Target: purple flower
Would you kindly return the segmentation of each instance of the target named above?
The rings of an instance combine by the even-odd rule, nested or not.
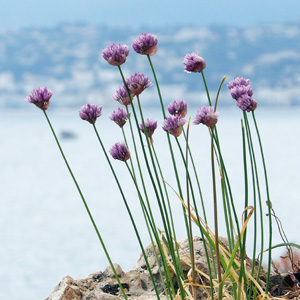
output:
[[[149,78],[143,74],[138,73],[134,73],[136,74],[133,74],[128,78],[125,80],[127,85],[129,89],[134,95],[138,95],[142,93],[144,89],[145,89],[151,86],[152,84],[149,80]]]
[[[182,128],[183,126],[186,122],[186,120],[180,116],[169,116],[168,118],[164,120],[162,126],[163,130],[168,132],[176,137],[178,137],[182,132]]]
[[[187,111],[188,106],[186,102],[182,100],[174,100],[174,102],[169,104],[168,106],[168,110],[171,115],[179,115],[183,117],[184,119],[185,115],[186,117]]]
[[[97,105],[93,104],[85,104],[87,105],[83,105],[79,111],[79,115],[82,120],[85,120],[94,125],[98,117],[100,117],[102,113],[102,107],[97,107]]]
[[[123,85],[117,90],[113,96],[114,100],[118,101],[121,104],[126,105],[130,105],[130,97],[128,95],[126,87]],[[134,96],[134,94],[130,92],[131,100],[133,100]]]
[[[47,89],[46,87],[39,87],[35,90],[33,90],[29,96],[24,99],[27,101],[27,102],[35,104],[36,106],[45,111],[47,110],[50,104],[50,102],[49,101],[52,95],[52,91]]]
[[[253,92],[253,90],[250,84],[250,80],[242,77],[237,77],[232,80],[228,85],[232,98],[236,100],[237,102],[237,106],[244,111],[250,112],[255,110],[257,106],[257,102],[252,98]]]
[[[232,98],[238,100],[241,96],[246,95],[250,96],[250,98],[253,94],[253,91],[251,86],[249,85],[245,86],[243,85],[237,86],[239,85],[235,86],[234,86],[230,91]]]
[[[111,65],[115,66],[119,66],[123,64],[126,60],[126,56],[127,57],[129,53],[129,49],[127,45],[122,45],[113,43],[102,51],[102,55],[105,60]]]
[[[156,36],[152,34],[145,33],[141,33],[136,40],[135,39],[132,45],[133,49],[138,53],[144,55],[150,55],[150,56],[154,55],[157,51],[157,45],[158,41]]]
[[[248,112],[253,111],[257,108],[257,102],[251,97],[245,94],[246,95],[242,95],[237,101],[237,105],[241,110],[246,111]]]
[[[112,146],[112,147],[109,151],[113,158],[119,160],[126,162],[130,157],[130,153],[125,144],[126,143],[116,143],[116,144]]]
[[[145,127],[146,131],[146,133],[145,133],[143,124],[141,122],[139,125],[140,130],[144,133],[147,134],[145,135],[149,138],[151,145],[153,142],[152,136],[154,132],[157,127],[157,121],[155,121],[151,119],[146,119],[144,122]]]
[[[109,118],[117,124],[118,124],[121,129],[125,124],[128,118],[128,115],[125,109],[123,108],[118,108],[118,110],[113,110],[111,114],[109,114]]]
[[[194,120],[194,124],[197,125],[201,123],[207,126],[207,127],[211,127],[215,126],[218,121],[218,119],[219,113],[215,112],[213,106],[207,107],[202,106],[197,112]]]
[[[233,78],[235,79],[233,80],[228,84],[228,88],[231,89],[236,86],[248,86],[250,82],[250,80],[248,79],[246,79],[242,77],[235,77],[237,78]]]
[[[184,69],[187,73],[198,72],[202,72],[202,70],[206,68],[206,63],[204,59],[197,54],[197,53],[194,52],[190,54],[186,54],[186,55],[184,58],[183,64],[185,65]]]

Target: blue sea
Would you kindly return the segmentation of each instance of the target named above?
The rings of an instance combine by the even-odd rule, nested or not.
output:
[[[97,271],[105,269],[108,263],[82,202],[61,156],[42,111],[31,105],[27,110],[0,110],[0,242],[0,299],[20,300],[45,299],[64,276],[69,275],[74,278],[80,278]],[[141,252],[120,194],[91,125],[78,117],[78,109],[50,109],[48,113],[66,156],[93,215],[113,262],[119,263],[124,270],[128,271],[136,264]],[[271,200],[275,211],[282,222],[287,236],[291,242],[300,243],[299,231],[299,179],[300,159],[299,150],[300,108],[279,108],[259,107],[256,112],[256,116],[260,130],[267,166]],[[238,215],[241,220],[244,203],[244,185],[241,124],[242,113],[235,107],[230,109],[221,107],[218,127],[218,131],[224,158],[231,182]],[[203,193],[209,224],[213,230],[210,154],[210,139],[207,127],[191,125],[189,140]],[[144,117],[158,120],[159,127],[154,135],[154,145],[161,164],[165,180],[176,190],[177,188],[173,173],[165,134],[161,129],[162,116],[160,111],[155,109],[144,109]],[[137,195],[123,162],[112,161],[141,234],[144,245],[148,245],[149,241]],[[96,123],[101,138],[107,150],[116,142],[123,141],[122,131],[108,117],[109,111],[103,110],[103,115]],[[178,239],[184,238],[185,234],[180,201],[170,187],[169,191],[176,227]],[[174,138],[172,140],[182,185],[185,186],[185,174],[178,148]],[[158,218],[157,204],[148,179],[145,166],[142,162],[142,169],[145,174],[146,183],[155,216]],[[226,236],[222,212],[222,198],[218,195],[220,218],[220,234]],[[257,152],[264,204],[266,199],[260,158]],[[134,152],[129,133],[129,127],[127,123],[124,127],[132,156]],[[282,242],[274,221],[274,245]],[[274,251],[274,260],[284,253],[284,249]],[[265,240],[268,240],[267,216],[265,216]],[[249,239],[248,251],[251,253],[253,237]],[[250,221],[248,233],[251,237],[253,222]],[[178,139],[185,152],[183,136]],[[190,108],[189,114],[194,115],[197,109]],[[253,140],[257,146],[257,139],[253,129]],[[162,229],[159,219],[157,225]],[[249,123],[253,124],[250,114]],[[196,198],[199,196],[195,187]],[[199,234],[195,227],[194,234]]]

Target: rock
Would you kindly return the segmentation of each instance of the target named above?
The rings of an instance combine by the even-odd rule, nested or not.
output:
[[[117,264],[113,264],[116,272],[119,277],[122,277],[124,274],[124,272],[121,267]],[[105,270],[106,273],[108,277],[115,277],[115,275],[112,268],[110,267],[112,266],[108,266]]]
[[[202,239],[199,237],[195,236],[193,240],[194,242],[195,264],[198,270],[208,275],[208,266],[206,257],[205,252],[205,248]],[[178,242],[179,255],[181,259],[181,263],[182,269],[186,279],[188,274],[191,269],[190,264],[189,240],[186,238]],[[158,288],[159,292],[163,292],[163,287],[159,272],[159,266],[156,259],[154,250],[152,245],[149,245],[145,250],[149,264],[155,279],[156,285]],[[142,272],[147,269],[145,258],[141,255],[134,269],[138,270]],[[203,289],[197,288],[197,295],[198,299],[207,299],[207,293]],[[203,284],[209,286],[209,281],[205,277],[201,276],[197,276],[196,283]],[[175,274],[173,274],[173,282],[174,286],[178,286],[177,281]],[[222,243],[226,246],[228,244],[226,239],[222,239]],[[212,259],[211,254],[209,250],[209,257],[211,261]],[[159,250],[155,249],[158,256],[159,256]],[[159,263],[162,267],[162,262],[160,258]],[[172,263],[172,259],[170,255],[169,259]],[[150,280],[151,286],[152,284]]]
[[[112,300],[123,299],[119,286],[111,267],[109,266],[102,272],[98,272],[91,274],[85,278],[75,280],[69,276],[65,276],[46,300]],[[133,270],[125,273],[118,264],[113,264],[125,292],[130,300],[153,300],[157,299],[153,284],[144,258],[142,254]],[[152,272],[158,292],[161,294],[161,300],[167,299],[163,294],[164,290],[162,281],[160,275],[159,267],[163,265],[157,249],[155,250],[151,244],[145,250],[150,268]],[[203,242],[199,237],[194,237],[195,263],[197,268],[208,275],[208,269]],[[178,242],[179,248],[180,260],[185,277],[185,279],[190,271],[189,246],[187,238]],[[197,299],[207,299],[206,293],[203,289],[197,288]],[[209,285],[208,280],[202,276],[197,276],[197,283]],[[178,287],[176,276],[173,273],[172,280],[175,288]],[[156,251],[159,259],[158,263],[154,252]],[[169,259],[172,264],[172,259],[169,255]],[[226,244],[227,241],[222,242]]]

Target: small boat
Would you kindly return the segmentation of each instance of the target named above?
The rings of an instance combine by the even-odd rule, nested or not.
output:
[[[74,132],[67,130],[62,130],[60,133],[60,138],[63,139],[72,139],[76,138],[76,134]]]

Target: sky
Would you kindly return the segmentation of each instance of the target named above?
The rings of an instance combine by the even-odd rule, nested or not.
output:
[[[29,28],[36,27],[52,27],[67,23],[76,23],[80,22],[96,24],[102,24],[120,26],[127,26],[131,25],[146,26],[195,25],[201,26],[210,25],[239,25],[243,26],[260,24],[300,22],[300,0],[294,0],[219,0],[152,0],[148,1],[128,0],[37,0],[0,0],[0,30]]]

